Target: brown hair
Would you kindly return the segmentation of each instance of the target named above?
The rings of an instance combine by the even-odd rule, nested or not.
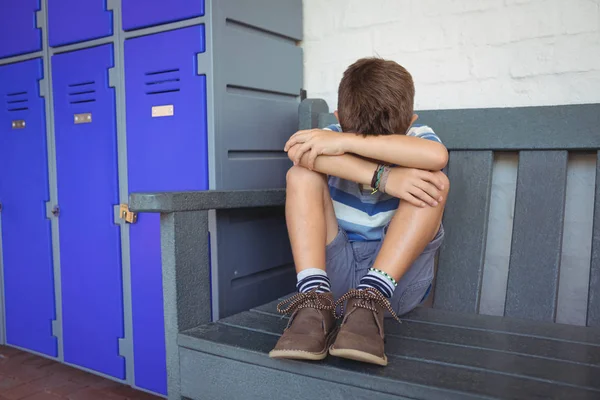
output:
[[[347,68],[340,83],[338,93],[338,111],[339,121],[343,131],[369,135],[405,134],[410,126],[413,113],[415,89],[412,77],[406,69],[395,62],[376,58],[362,58]]]

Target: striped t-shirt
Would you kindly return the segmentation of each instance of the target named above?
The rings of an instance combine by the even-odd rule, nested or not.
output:
[[[333,176],[328,176],[329,189],[339,226],[347,233],[349,240],[354,241],[372,241],[381,240],[383,229],[390,221],[399,206],[399,199],[393,197],[379,191],[373,194],[371,189],[363,187],[358,183]],[[414,125],[408,130],[407,135],[435,141],[442,142],[430,127],[423,125]],[[338,132],[342,131],[340,124],[329,125],[326,129]]]

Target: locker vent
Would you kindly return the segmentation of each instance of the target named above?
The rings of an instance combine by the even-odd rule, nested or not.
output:
[[[28,92],[16,92],[12,93],[8,93],[6,96],[7,100],[6,99],[7,111],[11,112],[24,111],[28,110],[28,100],[27,96]]]
[[[68,94],[69,104],[77,104],[95,102],[96,100],[95,95],[96,91],[94,86],[96,81],[88,81],[90,82],[85,82],[69,84]]]
[[[180,69],[171,69],[149,72],[145,73],[146,79],[145,86],[146,84],[146,95],[153,95],[176,92],[180,92],[180,79],[179,75]]]

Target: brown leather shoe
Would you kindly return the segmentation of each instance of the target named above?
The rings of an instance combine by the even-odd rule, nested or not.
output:
[[[283,334],[274,348],[268,355],[272,358],[278,358],[308,360],[321,360],[325,358],[335,333],[334,299],[332,293],[318,294],[314,290],[307,293],[299,293],[292,297],[281,302],[277,307],[279,312],[285,314],[291,313],[290,320]],[[280,308],[289,303],[286,309]]]
[[[352,289],[337,301],[335,306],[342,305],[343,321],[336,339],[329,351],[330,355],[385,366],[388,362],[384,349],[384,313],[386,309],[400,322],[386,297],[377,290],[373,289],[360,290]],[[346,312],[344,313],[343,305],[347,300]]]

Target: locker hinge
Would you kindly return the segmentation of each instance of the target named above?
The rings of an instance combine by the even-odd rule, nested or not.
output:
[[[36,21],[36,28],[41,29],[43,29],[45,25],[45,14],[43,9],[42,9],[38,11],[37,10],[35,15]]]
[[[106,8],[108,11],[115,10],[117,7],[120,1],[121,0],[107,0],[106,4],[107,4]]]
[[[47,83],[46,79],[43,79],[37,82],[39,82],[39,91],[40,97],[47,97],[47,87],[46,83]]]
[[[129,341],[124,338],[118,338],[118,346],[119,356],[126,358],[130,357],[131,353],[131,345]]]
[[[52,336],[57,337],[57,338],[62,336],[62,327],[58,320],[53,320],[52,323]]]
[[[300,91],[300,100],[303,101],[307,98],[307,92],[306,90],[301,88]]]
[[[126,223],[133,224],[137,222],[137,213],[130,211],[128,205],[126,204],[121,204],[119,207],[119,218],[121,221],[125,221]]]
[[[60,211],[59,206],[51,203],[52,202],[47,202],[46,205],[46,217],[49,219],[55,218],[59,217]]]
[[[212,57],[210,57],[210,53],[205,52],[203,53],[199,53],[196,55],[197,61],[197,75],[208,75],[210,70],[211,65]]]
[[[117,75],[117,69],[113,67],[108,69],[109,87],[114,88],[116,88],[118,82]]]

